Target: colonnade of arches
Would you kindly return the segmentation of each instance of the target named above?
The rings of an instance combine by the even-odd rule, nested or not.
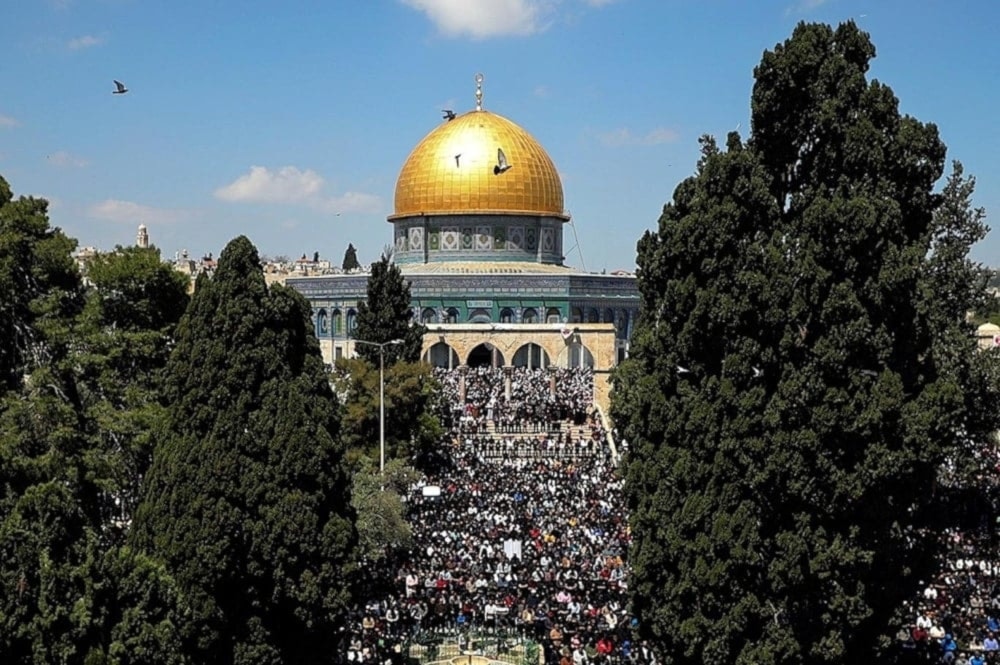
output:
[[[423,361],[435,367],[454,369],[463,364],[472,367],[501,367],[508,366],[507,358],[499,348],[488,342],[481,343],[470,350],[463,362],[454,348],[442,341],[431,346],[423,355]],[[547,351],[536,343],[528,342],[519,347],[510,358],[509,366],[544,369],[552,365],[552,361]],[[558,366],[571,368],[594,367],[594,357],[590,350],[582,343],[572,343],[566,346],[566,352],[557,359]]]

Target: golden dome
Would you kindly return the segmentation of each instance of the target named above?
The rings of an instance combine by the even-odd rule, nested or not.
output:
[[[568,219],[563,210],[563,192],[558,172],[545,150],[528,132],[502,116],[481,110],[474,110],[443,123],[427,135],[413,150],[404,164],[396,184],[394,213],[389,219],[414,215],[465,214],[499,213],[555,216]],[[498,162],[498,149],[503,151],[510,168],[500,174],[493,171]]]

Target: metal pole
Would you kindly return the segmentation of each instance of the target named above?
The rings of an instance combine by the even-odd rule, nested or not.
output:
[[[379,345],[380,363],[380,457],[380,473],[384,478],[385,454],[385,434],[384,429],[385,425],[384,418],[384,344]]]

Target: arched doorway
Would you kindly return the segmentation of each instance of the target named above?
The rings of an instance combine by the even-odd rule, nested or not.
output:
[[[433,367],[444,368],[451,370],[459,366],[460,362],[457,354],[451,346],[444,342],[438,342],[429,348],[422,359]]]
[[[483,343],[470,350],[466,364],[470,367],[502,367],[506,363],[502,352],[490,343]]]
[[[511,364],[516,367],[539,368],[547,368],[550,364],[550,360],[546,351],[540,346],[534,343],[529,343],[520,347],[515,353]]]

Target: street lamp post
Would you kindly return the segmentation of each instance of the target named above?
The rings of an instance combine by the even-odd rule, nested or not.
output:
[[[385,425],[384,402],[384,351],[386,346],[403,344],[404,340],[400,339],[394,339],[379,343],[375,342],[358,339],[353,339],[355,343],[363,344],[377,347],[379,351],[379,393],[380,457],[380,475],[384,476],[385,456]]]

